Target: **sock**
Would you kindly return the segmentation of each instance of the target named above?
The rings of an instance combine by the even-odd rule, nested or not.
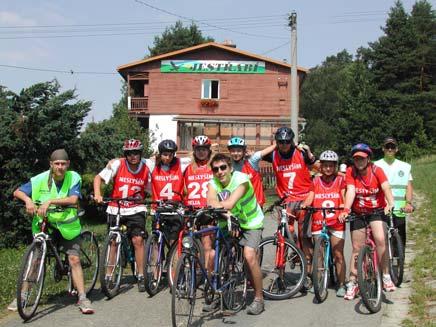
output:
[[[87,299],[86,298],[86,294],[85,293],[81,293],[80,295],[79,293],[79,301]]]

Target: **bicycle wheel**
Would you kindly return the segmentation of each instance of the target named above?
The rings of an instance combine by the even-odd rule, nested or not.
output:
[[[84,285],[85,291],[87,295],[92,291],[95,285],[96,281],[98,277],[99,263],[99,249],[97,241],[94,234],[89,231],[85,231],[80,234],[80,260],[83,273],[84,281]]]
[[[144,277],[145,287],[147,292],[150,296],[154,296],[158,292],[162,275],[163,261],[163,238],[160,243],[158,234],[151,233],[148,238],[145,246],[144,273]]]
[[[318,302],[324,302],[328,295],[328,291],[329,271],[329,256],[328,241],[324,238],[320,236],[316,238],[314,249],[312,264],[312,276],[314,291],[315,296]]]
[[[377,263],[374,262],[374,254],[370,246],[366,245],[360,250],[358,257],[357,267],[358,277],[358,283],[362,300],[367,309],[372,313],[375,313],[379,311],[381,307],[382,289],[382,285],[381,274],[380,270],[377,266]]]
[[[284,260],[284,266],[278,267],[276,263],[277,255],[280,249],[278,244],[277,237],[273,236],[262,240],[259,246],[259,259],[263,280],[263,292],[266,298],[276,300],[288,299],[300,291],[307,274],[307,267],[306,260],[301,250],[296,247],[291,241],[285,240],[284,244],[282,260]]]
[[[236,241],[234,241],[229,248],[223,247],[220,253],[220,257],[219,274],[222,286],[228,283],[228,286],[223,289],[222,295],[224,304],[227,309],[234,312],[238,312],[245,306],[247,291],[247,279],[244,268],[244,262],[243,251]]]
[[[177,240],[171,247],[168,254],[167,258],[168,274],[167,272],[168,280],[168,285],[171,289],[173,284],[177,263],[180,257],[177,248]],[[201,240],[197,238],[194,238],[194,248],[193,250],[195,254],[199,259],[203,265],[205,261],[204,249],[202,245]],[[196,279],[197,287],[202,283],[203,279],[201,270],[197,264],[197,270],[196,268],[197,275]]]
[[[127,262],[124,256],[124,252],[122,248],[121,242],[116,241],[117,235],[109,235],[105,241],[103,250],[99,269],[101,288],[104,294],[110,299],[117,295],[119,290],[123,273],[123,262]]]
[[[45,242],[36,240],[30,245],[29,245],[23,257],[17,283],[17,291],[16,295],[17,301],[17,306],[19,314],[24,321],[30,320],[35,313],[41,298],[44,283],[45,273],[45,263],[46,251]]]
[[[403,280],[404,266],[404,251],[402,242],[401,238],[399,234],[396,230],[394,230],[388,234],[388,243],[389,265],[389,271],[393,282],[397,287],[400,286]]]
[[[196,288],[195,284],[196,268],[195,257],[187,254],[182,254],[177,264],[172,292],[171,312],[172,316],[172,325],[176,327],[183,326],[190,326],[193,321],[196,296]]]

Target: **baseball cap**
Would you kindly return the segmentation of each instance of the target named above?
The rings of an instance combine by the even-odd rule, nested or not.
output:
[[[355,152],[353,155],[353,157],[357,157],[357,156],[366,158],[367,156],[368,158],[368,154],[367,153],[362,151],[357,151],[359,152]]]
[[[384,139],[383,145],[392,144],[394,144],[396,147],[398,144],[395,138],[391,137],[388,137]]]

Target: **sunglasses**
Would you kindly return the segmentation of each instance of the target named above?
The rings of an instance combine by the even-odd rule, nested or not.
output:
[[[392,144],[388,144],[384,146],[385,149],[390,150],[395,150],[397,148],[396,145]]]
[[[212,169],[213,173],[217,173],[219,170],[224,171],[229,167],[225,164],[222,165],[218,166],[216,166],[212,167]]]
[[[141,151],[135,150],[131,150],[133,151],[125,151],[125,156],[140,155],[141,155]]]
[[[277,141],[278,144],[291,144],[291,141]]]

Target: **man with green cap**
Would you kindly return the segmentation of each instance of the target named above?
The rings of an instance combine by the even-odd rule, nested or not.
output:
[[[32,227],[32,233],[35,234],[39,232],[39,223],[42,219],[42,217],[47,216],[49,223],[53,228],[52,237],[67,254],[72,274],[74,285],[78,293],[78,306],[82,313],[87,314],[95,313],[87,296],[84,289],[84,278],[79,256],[80,252],[80,239],[81,225],[77,213],[77,208],[70,208],[77,205],[80,196],[81,182],[81,178],[79,174],[73,171],[68,170],[70,163],[67,152],[63,149],[57,149],[50,155],[50,169],[36,176],[32,177],[28,183],[22,185],[14,191],[14,196],[25,203],[27,213],[33,216]],[[60,212],[47,212],[52,205],[70,207]],[[10,311],[17,311],[16,298],[8,307]],[[40,203],[39,207],[36,203]]]
[[[394,199],[395,204],[393,214],[394,227],[397,227],[403,244],[403,249],[405,249],[406,241],[406,215],[411,213],[414,211],[414,207],[412,203],[413,197],[413,190],[411,169],[411,165],[403,161],[396,159],[396,155],[398,151],[398,144],[396,139],[392,137],[386,137],[383,143],[384,158],[381,159],[375,162],[376,165],[382,168],[390,184]]]

